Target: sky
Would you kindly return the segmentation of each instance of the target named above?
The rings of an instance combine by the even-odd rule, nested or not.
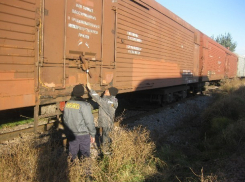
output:
[[[190,24],[205,34],[210,37],[214,35],[216,37],[221,34],[230,33],[233,39],[233,41],[237,43],[236,51],[234,52],[242,56],[245,56],[245,0],[155,0],[160,4],[171,11]]]

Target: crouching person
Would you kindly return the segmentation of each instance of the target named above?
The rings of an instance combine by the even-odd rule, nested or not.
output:
[[[102,127],[102,152],[105,154],[110,154],[109,148],[111,143],[111,139],[109,136],[109,135],[113,128],[115,115],[115,112],[118,106],[118,102],[115,96],[117,95],[118,91],[118,89],[114,87],[110,87],[109,89],[105,90],[104,96],[102,97],[99,96],[95,91],[91,89],[91,86],[88,82],[87,86],[89,93],[96,103],[97,102],[99,105],[99,110],[98,123],[98,127]]]
[[[77,157],[79,152],[80,152],[83,157],[90,157],[90,143],[94,143],[95,141],[95,137],[96,131],[94,121],[90,104],[85,101],[82,97],[84,93],[84,87],[81,85],[76,85],[73,89],[72,96],[71,100],[68,101],[65,106],[64,111],[64,123],[66,127],[69,131],[68,133],[69,133],[67,137],[69,142],[69,151],[72,157],[72,161]]]

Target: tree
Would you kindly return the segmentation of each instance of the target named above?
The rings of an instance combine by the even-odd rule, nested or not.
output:
[[[230,33],[225,33],[225,35],[221,35],[223,34],[217,36],[215,39],[214,36],[211,36],[211,38],[228,49],[233,52],[234,52],[237,46],[237,43],[232,40],[232,37]]]

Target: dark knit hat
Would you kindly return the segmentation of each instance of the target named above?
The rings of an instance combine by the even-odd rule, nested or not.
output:
[[[111,96],[116,96],[118,92],[118,89],[114,87],[112,87],[108,88],[109,91]]]
[[[84,88],[83,85],[79,84],[80,85],[76,85],[73,89],[72,94],[72,96],[79,97],[83,96],[84,92]]]

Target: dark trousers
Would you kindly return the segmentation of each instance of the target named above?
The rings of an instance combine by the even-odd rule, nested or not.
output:
[[[91,156],[90,155],[90,136],[89,134],[87,135],[75,135],[75,139],[71,141],[69,141],[69,151],[72,156],[72,160],[73,160],[77,157],[78,153],[79,152],[80,152],[82,156],[87,157]]]
[[[102,134],[102,140],[103,148],[104,152],[108,151],[111,143],[112,141],[109,135],[112,130],[112,128],[110,127],[103,127]]]

